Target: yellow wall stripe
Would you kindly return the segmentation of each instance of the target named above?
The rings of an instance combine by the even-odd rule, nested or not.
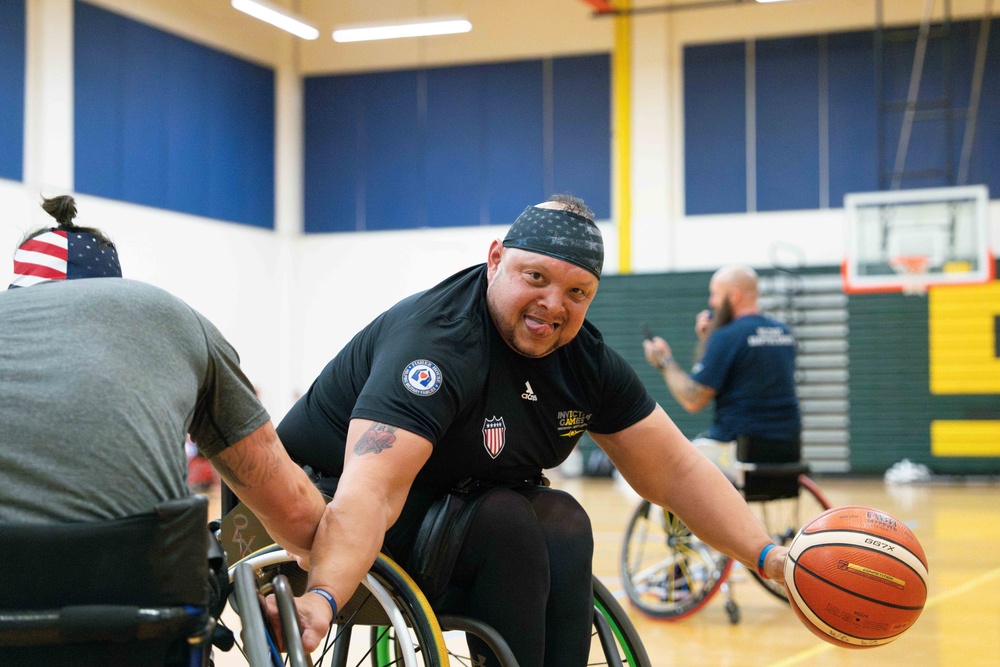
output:
[[[1000,360],[996,352],[996,318],[1000,316],[1000,280],[982,284],[955,286],[937,286],[930,289],[928,303],[930,387],[931,394],[1000,394]]]
[[[613,62],[614,129],[613,143],[616,168],[614,193],[616,205],[615,217],[618,231],[619,253],[619,271],[622,275],[631,273],[631,125],[631,33],[632,19],[629,13],[616,14],[614,28],[615,32]],[[631,6],[631,0],[619,0],[615,6],[621,10],[628,10]]]
[[[933,455],[941,457],[993,457],[1000,456],[1000,421],[992,420],[936,420],[931,422],[931,451]]]

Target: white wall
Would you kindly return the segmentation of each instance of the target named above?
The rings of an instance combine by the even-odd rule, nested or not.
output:
[[[99,0],[101,4],[186,36],[277,68],[276,232],[80,195],[78,223],[103,228],[120,246],[124,275],[155,284],[179,296],[210,318],[234,344],[269,410],[278,419],[335,352],[369,320],[399,299],[469,265],[484,261],[489,241],[506,233],[502,227],[301,236],[301,86],[294,72],[336,71],[336,65],[315,45],[304,45],[234,15],[223,0]],[[864,29],[873,27],[873,0],[804,0],[795,4],[644,15],[633,24],[632,211],[631,236],[633,271],[702,270],[737,261],[765,268],[775,262],[838,265],[843,258],[844,222],[841,209],[688,218],[683,215],[683,137],[681,55],[685,43],[844,28]],[[65,20],[30,24],[32,16],[71,11],[70,0],[28,0],[30,64],[28,112],[30,116],[25,183],[0,180],[0,290],[10,281],[13,248],[27,230],[52,222],[38,206],[41,197],[72,192],[71,171],[59,160],[70,160],[71,83]],[[484,26],[466,46],[418,47],[415,43],[390,45],[367,60],[356,50],[340,65],[346,69],[412,65],[419,62],[491,59],[609,50],[612,20],[591,18],[582,0],[490,2],[473,3]],[[607,248],[606,273],[618,272],[618,230],[611,220],[602,224]],[[918,19],[920,2],[884,0],[892,18]],[[993,246],[1000,249],[1000,200],[991,205]],[[982,0],[952,0],[954,14],[982,9]],[[38,45],[65,44],[48,53]]]

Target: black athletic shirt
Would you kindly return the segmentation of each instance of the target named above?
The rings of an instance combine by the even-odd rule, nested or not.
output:
[[[650,414],[656,405],[627,361],[605,344],[599,331],[587,321],[574,340],[546,357],[534,359],[519,355],[502,340],[488,313],[486,302],[486,265],[478,265],[457,273],[431,289],[403,300],[371,322],[330,362],[278,426],[278,434],[295,461],[336,478],[342,471],[347,429],[351,418],[361,418],[389,424],[418,434],[434,444],[434,452],[415,480],[415,486],[446,486],[469,477],[494,480],[525,480],[564,461],[585,430],[608,435],[629,427]]]

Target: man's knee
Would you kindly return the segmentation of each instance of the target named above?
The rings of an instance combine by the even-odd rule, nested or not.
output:
[[[506,552],[523,552],[536,553],[545,547],[544,534],[531,506],[522,496],[508,489],[498,488],[490,491],[480,504],[473,519],[469,534],[478,542]]]
[[[563,491],[543,487],[532,491],[529,496],[535,513],[549,542],[571,545],[589,555],[593,553],[593,532],[590,518],[587,512],[573,496]]]

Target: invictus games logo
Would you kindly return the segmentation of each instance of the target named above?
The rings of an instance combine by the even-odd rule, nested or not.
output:
[[[404,370],[402,376],[402,381],[405,388],[412,393],[419,396],[429,396],[437,392],[443,382],[443,376],[440,369],[431,361],[423,359],[418,359],[409,363]]]
[[[560,437],[573,437],[585,431],[588,427],[589,421],[592,415],[579,410],[566,410],[557,412],[558,429]]]

